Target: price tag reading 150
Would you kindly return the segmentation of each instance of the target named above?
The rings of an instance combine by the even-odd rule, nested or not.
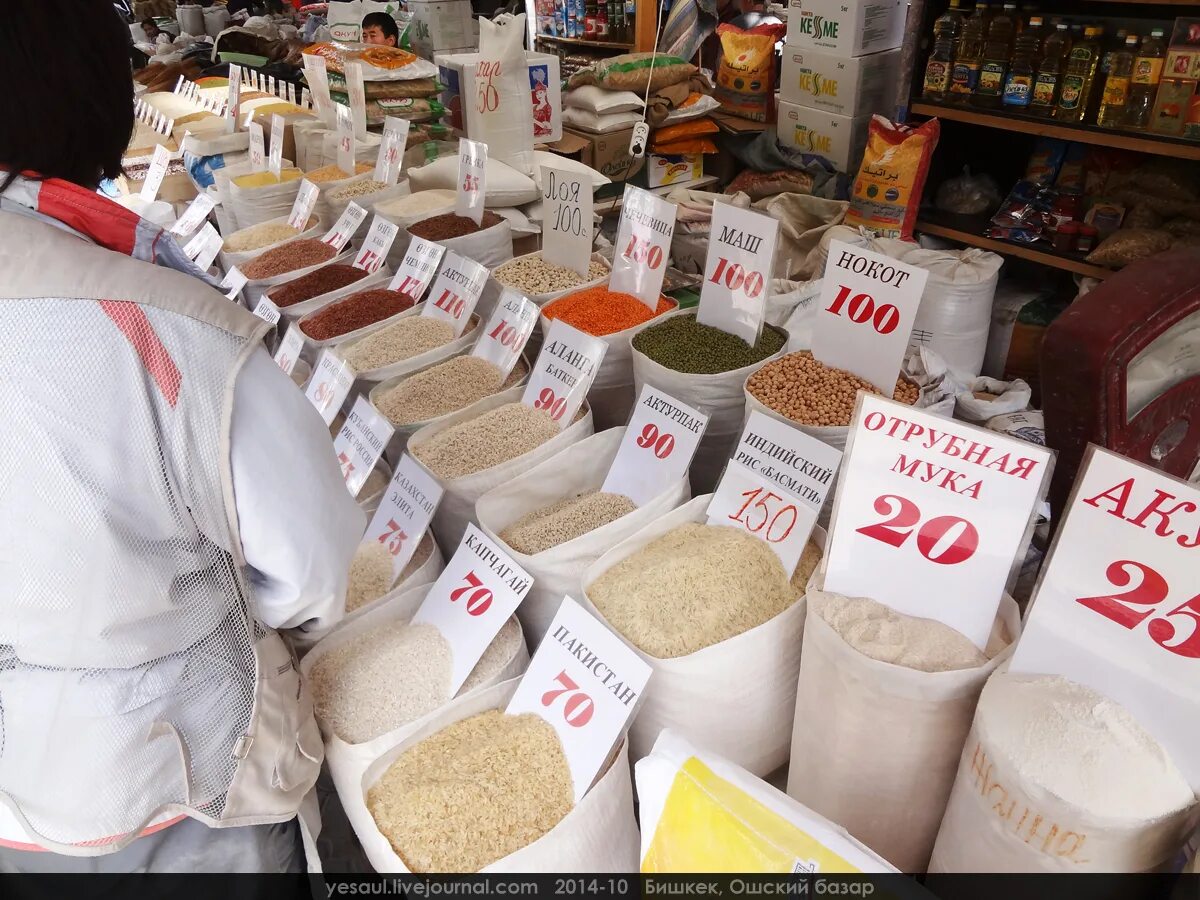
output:
[[[505,711],[509,715],[532,713],[546,720],[558,734],[571,772],[576,803],[586,794],[641,703],[652,670],[648,663],[603,624],[569,597],[565,597]]]
[[[1200,781],[1200,757],[1194,752],[1200,740],[1200,581],[1197,560],[1200,549],[1200,488],[1095,446],[1089,448],[1048,558],[1009,669],[1014,673],[1062,675],[1119,702],[1164,746],[1194,788]]]
[[[635,295],[652,310],[657,309],[671,246],[676,214],[676,205],[639,188],[627,186],[623,197],[621,218],[618,228],[610,286],[611,291]]]
[[[472,350],[472,355],[487,360],[499,368],[503,378],[507,378],[516,364],[537,322],[540,309],[532,301],[508,289],[504,289],[495,309]]]

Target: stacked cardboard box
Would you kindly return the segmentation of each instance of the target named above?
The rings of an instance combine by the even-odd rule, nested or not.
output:
[[[900,57],[907,5],[905,0],[789,0],[788,29],[783,54],[777,129],[780,142],[828,160],[839,171],[854,172],[865,146],[870,118],[873,113],[891,114],[899,73]]]

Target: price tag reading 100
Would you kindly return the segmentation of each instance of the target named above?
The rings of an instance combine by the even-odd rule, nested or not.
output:
[[[533,301],[505,288],[493,313],[472,350],[472,355],[490,361],[500,369],[502,377],[507,378],[519,358],[538,319],[539,309]]]

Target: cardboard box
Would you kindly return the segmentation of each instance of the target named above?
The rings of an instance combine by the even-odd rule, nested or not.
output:
[[[560,62],[556,55],[526,51],[525,55],[529,78],[530,100],[533,117],[533,143],[545,143],[559,140],[563,136]],[[478,95],[475,73],[476,64],[480,58],[479,53],[453,54],[439,54],[435,58],[439,71],[439,79],[447,87],[440,96],[448,114],[445,123],[461,131],[466,131],[466,118],[463,113],[463,103],[473,101]],[[487,139],[469,134],[467,136],[476,139]]]
[[[781,100],[779,104],[778,137],[780,143],[820,157],[828,161],[839,171],[855,175],[867,140],[870,115],[855,117],[840,116]]]
[[[703,178],[704,153],[666,155],[652,154],[647,155],[647,182],[649,189],[672,185],[689,183]]]
[[[817,49],[831,51],[842,56],[858,56],[901,47],[908,4],[902,0],[789,0],[787,42],[795,49]]]
[[[784,44],[779,99],[838,115],[854,117],[865,114],[880,113],[891,117],[899,78],[901,49],[896,49],[858,57],[843,57],[823,51],[794,48]]]
[[[645,164],[645,158],[636,159],[629,154],[629,146],[633,131],[633,125],[627,128],[605,134],[592,134],[564,129],[564,136],[568,134],[585,141],[590,145],[590,149],[581,152],[581,158],[594,169],[616,182],[622,182],[630,179],[641,171]]]
[[[478,46],[478,26],[473,20],[470,0],[410,0],[409,7],[411,18],[408,34],[412,51],[432,61],[434,54],[456,48]]]

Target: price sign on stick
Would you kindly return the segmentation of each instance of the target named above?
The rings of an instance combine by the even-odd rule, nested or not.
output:
[[[314,107],[317,114],[328,128],[335,124],[335,114],[332,101],[330,97],[328,76],[326,60],[319,54],[302,54],[305,73]]]
[[[336,104],[337,162],[340,169],[349,176],[353,176],[356,172],[355,149],[355,136],[353,126],[352,115],[349,108],[343,104]]]
[[[708,422],[708,416],[649,385],[644,383],[623,438],[601,488],[602,492],[626,495],[637,505],[642,506],[676,483],[687,471]]]
[[[240,95],[242,76],[241,68],[231,66],[229,71],[227,100],[225,109],[226,131],[230,133],[235,132],[237,125],[237,120],[240,104]]]
[[[162,144],[155,146],[143,186],[140,193],[140,198],[148,203],[154,202],[168,168],[170,160],[170,151]]]
[[[370,273],[377,271],[385,261],[389,250],[399,230],[397,225],[377,214],[373,220],[362,247],[359,251],[353,265]]]
[[[348,364],[329,350],[323,350],[305,391],[306,396],[318,411],[327,425],[332,423],[350,391],[355,377],[354,372]]]
[[[366,210],[352,201],[347,206],[333,227],[322,239],[323,242],[332,246],[340,253],[361,225],[366,216]]]
[[[812,351],[815,358],[828,366],[849,371],[868,381],[889,398],[893,394],[928,275],[926,270],[901,263],[886,256],[839,241],[831,241],[819,301],[813,326]]]
[[[612,272],[609,285],[612,291],[631,294],[637,297],[652,310],[657,310],[666,268],[669,258],[676,213],[676,205],[639,188],[627,186],[623,196],[622,211],[617,233]]]
[[[260,123],[250,122],[248,128],[250,138],[249,151],[249,159],[252,172],[262,172],[267,170],[264,132]]]
[[[304,336],[297,323],[293,322],[288,327],[274,357],[275,362],[289,377],[293,372],[304,346]]]
[[[349,102],[353,117],[355,137],[363,141],[367,136],[367,129],[365,105],[366,101],[363,75],[361,65],[356,61],[345,66],[345,77]]]
[[[779,221],[764,214],[737,208],[725,202],[714,203],[705,274],[696,318],[699,323],[714,327],[740,338],[750,345],[755,345],[760,337],[773,268]]]
[[[305,230],[319,194],[319,190],[316,185],[307,179],[302,179],[296,198],[288,218],[288,224],[299,231]]]
[[[486,143],[464,139],[459,140],[459,163],[455,213],[460,216],[472,219],[477,225],[481,224],[485,204],[486,186],[486,169],[488,150]]]
[[[278,180],[281,176],[284,138],[285,134],[285,118],[278,114],[272,114],[268,169]]]
[[[1013,673],[1061,675],[1090,687],[1124,706],[1167,750],[1195,790],[1200,784],[1200,757],[1195,752],[1200,740],[1200,580],[1196,561],[1200,544],[1200,488],[1092,445],[1085,458],[1046,563],[1009,669]]]
[[[435,478],[405,452],[397,465],[391,482],[364,535],[364,542],[377,541],[387,549],[392,559],[393,579],[397,578],[410,561],[429,525],[444,491]]]
[[[842,452],[794,427],[755,410],[748,417],[731,459],[761,476],[768,482],[782,486],[818,512],[823,506],[841,461]]]
[[[261,297],[253,311],[253,314],[273,325],[277,325],[280,317],[280,310],[265,296]]]
[[[445,251],[443,263],[420,315],[445,320],[453,326],[455,338],[461,336],[477,304],[489,276],[487,268],[452,251]]]
[[[836,495],[825,560],[825,589],[849,596],[867,596],[909,616],[935,619],[956,629],[979,647],[984,648],[1017,554],[1023,552],[1052,469],[1053,454],[1045,448],[860,392]]]
[[[185,237],[191,234],[205,222],[209,213],[214,207],[214,202],[208,194],[200,193],[192,202],[171,228],[170,232],[180,237]]]
[[[558,733],[572,776],[576,804],[587,793],[639,707],[653,670],[637,653],[570,597],[565,597],[504,712],[513,716],[530,712],[546,720]]]
[[[493,639],[527,594],[534,579],[474,524],[469,524],[459,546],[412,619],[412,624],[428,623],[436,627],[452,647],[451,695],[457,693]]]
[[[210,223],[206,223],[201,229],[184,247],[184,253],[202,270],[207,271],[223,244],[223,238]]]
[[[285,99],[290,103],[296,105],[297,101],[296,90],[295,85],[289,81],[284,83]]]
[[[568,426],[583,403],[607,350],[607,344],[602,338],[594,337],[576,329],[559,319],[551,321],[543,346],[532,371],[522,399],[527,406],[547,412],[561,429]]]
[[[374,469],[394,431],[388,419],[375,409],[365,397],[359,396],[355,401],[341,429],[334,440],[334,451],[347,486],[352,496],[357,497],[370,473]]]
[[[542,215],[543,231],[542,257],[549,263],[570,268],[586,279],[588,273],[592,249],[593,213],[593,192],[590,178],[584,178],[577,172],[542,166],[543,187]]]
[[[442,245],[420,238],[413,237],[405,253],[403,260],[387,289],[402,293],[419,301],[434,277],[445,250]]]
[[[499,368],[503,378],[507,378],[520,356],[537,322],[540,310],[534,302],[517,293],[506,288],[502,292],[496,307],[472,350],[472,355],[490,361]]]
[[[229,270],[220,284],[220,288],[224,291],[227,298],[233,301],[249,279],[236,266],[232,266]]]
[[[384,129],[374,175],[374,180],[390,185],[395,185],[402,169],[403,157],[411,124],[408,120],[389,116],[385,120]]]

